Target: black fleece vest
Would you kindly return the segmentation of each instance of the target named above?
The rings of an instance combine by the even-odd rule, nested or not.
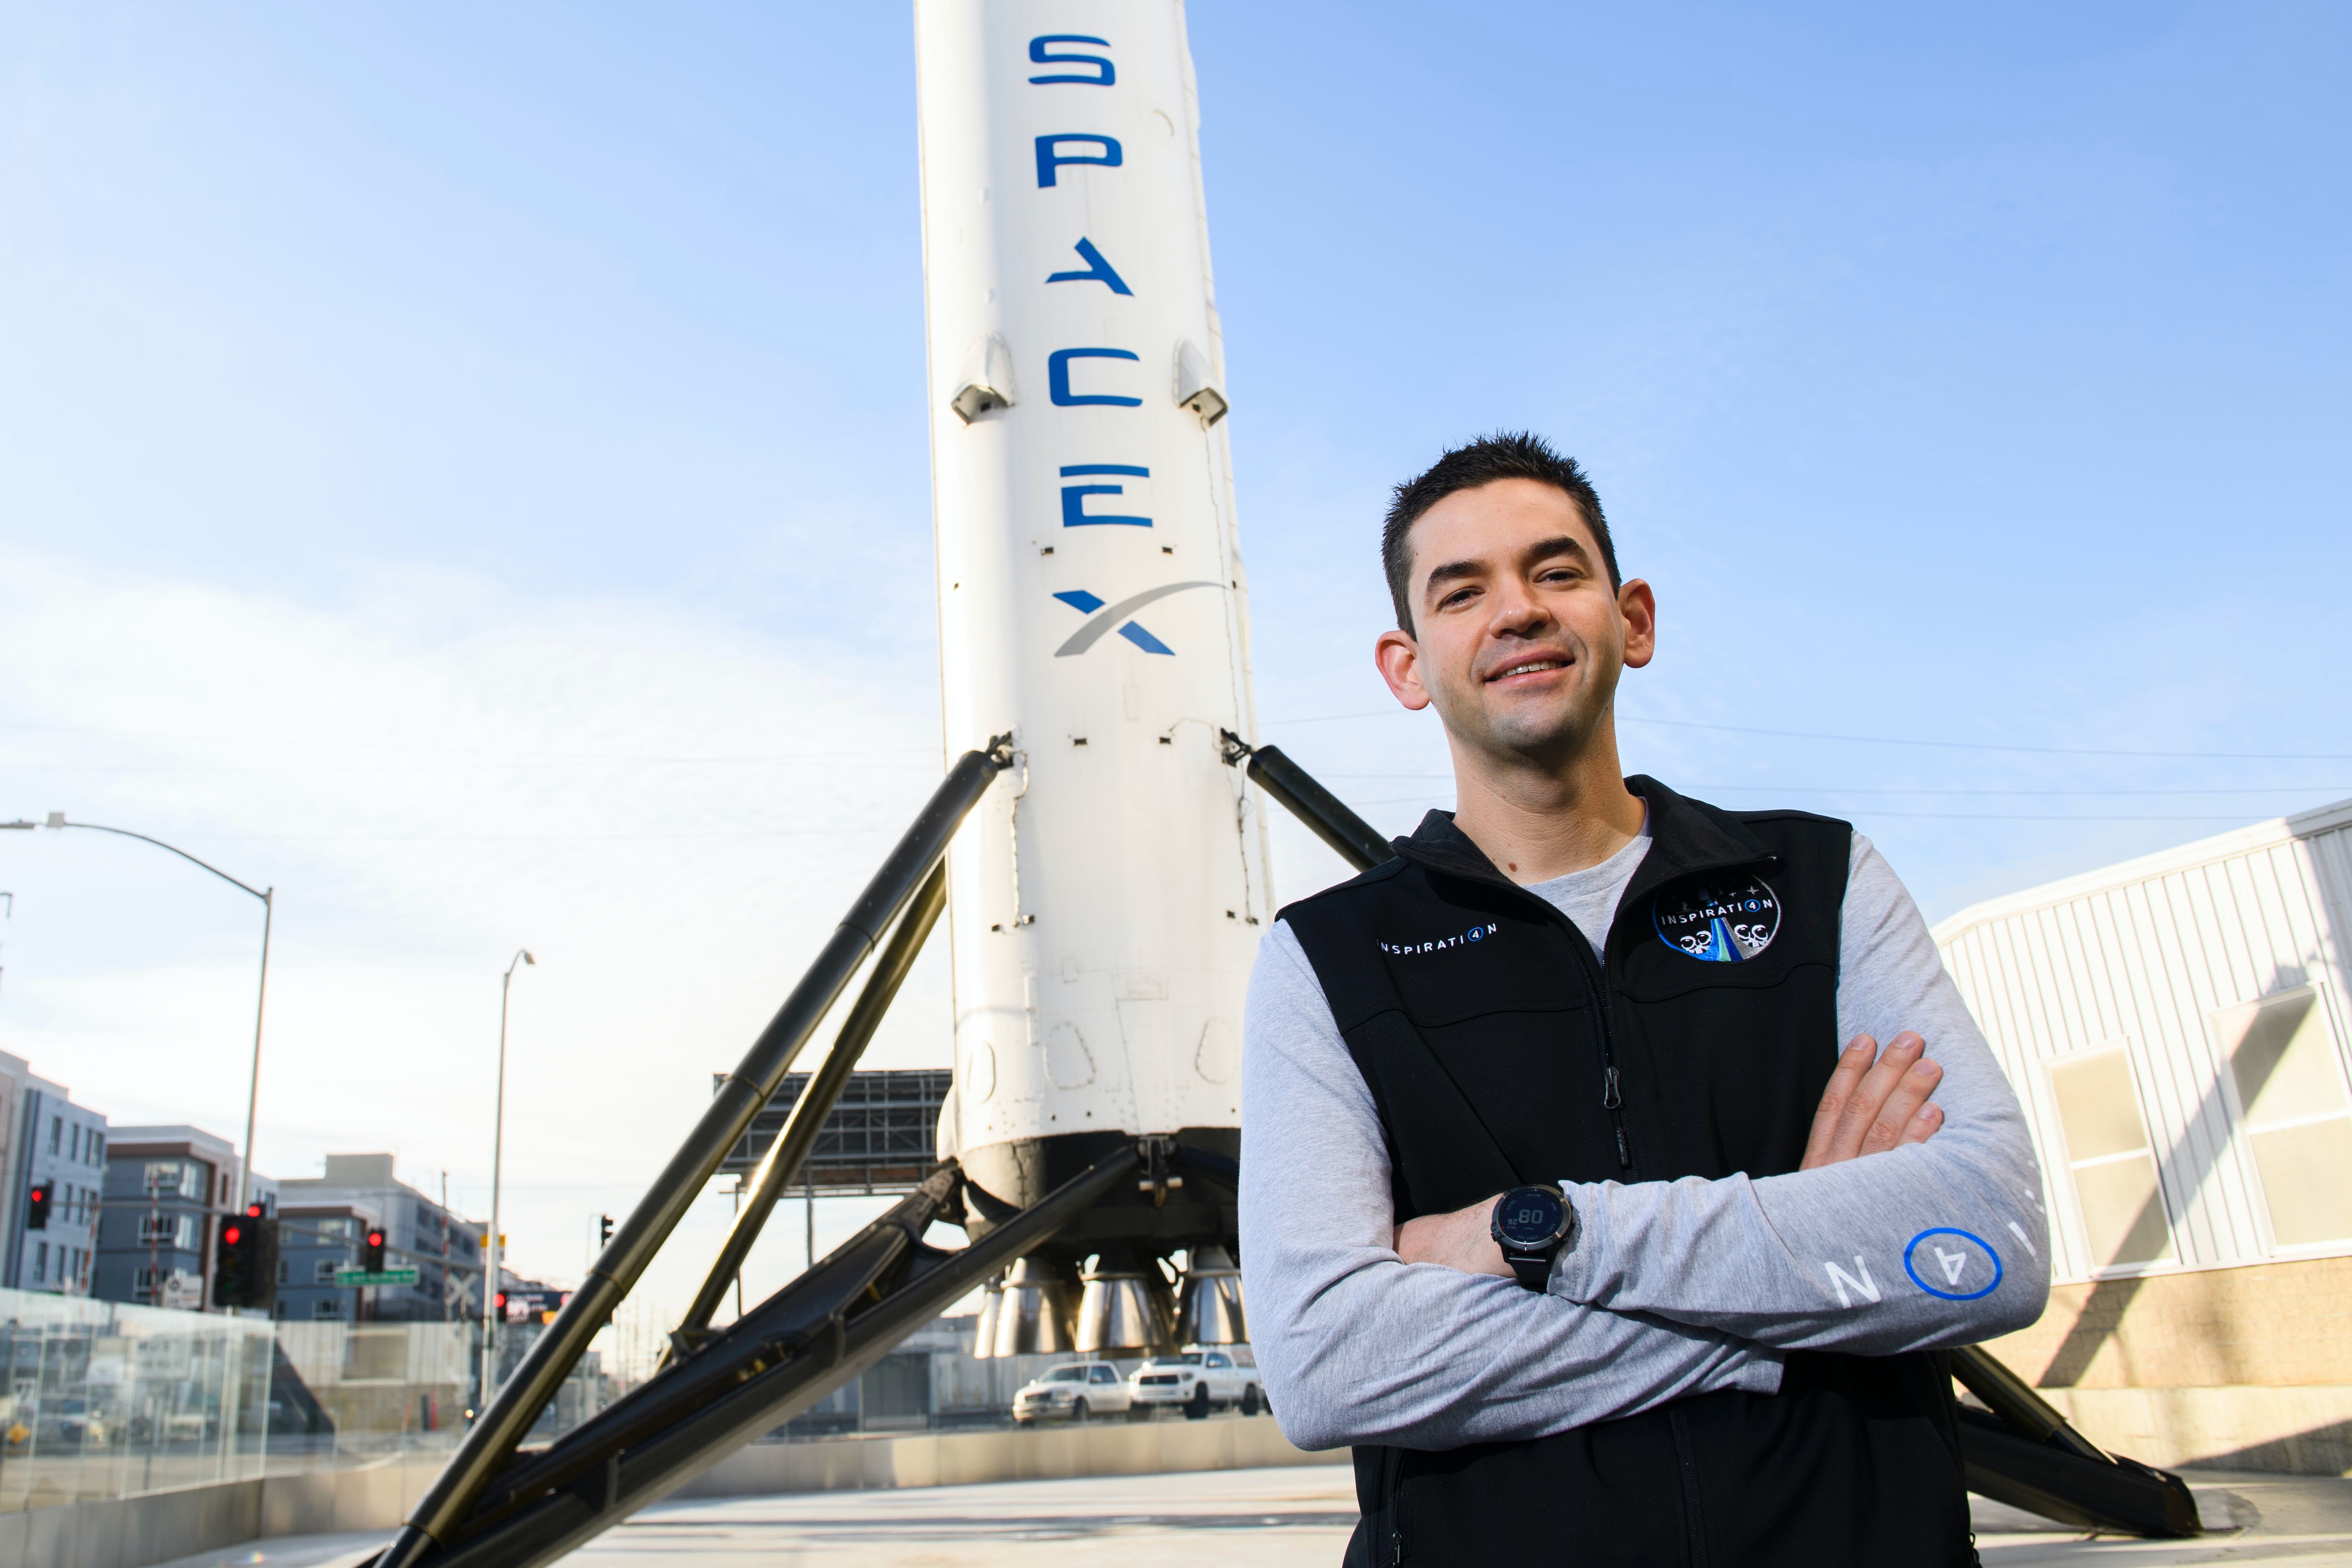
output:
[[[1455,1210],[1522,1183],[1772,1175],[1799,1168],[1812,1113],[1835,1063],[1840,918],[1852,848],[1850,825],[1798,812],[1726,813],[1636,776],[1626,784],[1647,802],[1653,842],[1620,904],[1601,960],[1556,908],[1508,881],[1441,812],[1395,846],[1400,858],[1282,911],[1317,973],[1342,1037],[1373,1095],[1389,1145],[1397,1221]],[[1715,1393],[1545,1438],[1434,1452],[1358,1447],[1355,1458],[1361,1521],[1349,1550],[1349,1565],[1413,1563],[1732,1565],[1973,1563],[1947,1373],[1927,1354],[1873,1359],[1813,1352],[1790,1355],[1779,1395]]]

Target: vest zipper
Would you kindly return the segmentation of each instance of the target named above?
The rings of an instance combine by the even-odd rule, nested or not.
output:
[[[1570,934],[1570,945],[1587,969],[1588,978],[1593,985],[1601,1031],[1603,1061],[1602,1106],[1611,1112],[1621,1171],[1631,1171],[1633,1163],[1622,1107],[1620,1071],[1615,1059],[1616,1040],[1613,1018],[1613,1001],[1603,965],[1593,953],[1591,943],[1575,926],[1554,911]]]
[[[1708,1560],[1695,1452],[1683,1410],[1670,1404],[1666,1408],[1675,1442],[1681,1483],[1685,1524],[1687,1561],[1691,1568],[1706,1568]]]
[[[1382,1568],[1402,1568],[1405,1545],[1402,1524],[1402,1476],[1404,1450],[1391,1447],[1383,1457],[1385,1507],[1390,1531],[1389,1550]]]

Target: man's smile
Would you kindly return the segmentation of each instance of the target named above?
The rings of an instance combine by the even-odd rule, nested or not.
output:
[[[1525,684],[1553,672],[1568,669],[1574,661],[1569,657],[1558,655],[1541,655],[1512,658],[1484,679],[1486,684]]]

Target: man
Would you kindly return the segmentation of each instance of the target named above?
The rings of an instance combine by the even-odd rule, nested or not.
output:
[[[1820,1564],[1973,1562],[1948,1373],[1931,1352],[2022,1328],[2042,1312],[2048,1286],[2039,1178],[2020,1110],[1898,880],[1850,825],[1795,811],[1727,813],[1620,770],[1612,707],[1621,673],[1650,662],[1657,633],[1651,587],[1621,578],[1602,508],[1580,468],[1529,435],[1479,439],[1397,489],[1382,543],[1399,626],[1377,639],[1376,663],[1404,707],[1437,710],[1456,770],[1457,810],[1432,813],[1390,863],[1285,910],[1258,956],[1246,1023],[1242,1254],[1257,1357],[1286,1432],[1307,1447],[1354,1444],[1360,1516],[1349,1563]]]

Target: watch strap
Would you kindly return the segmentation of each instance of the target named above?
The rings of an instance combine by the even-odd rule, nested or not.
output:
[[[1531,1290],[1543,1291],[1548,1289],[1553,1260],[1554,1248],[1539,1253],[1520,1253],[1506,1250],[1504,1256],[1522,1286]]]

